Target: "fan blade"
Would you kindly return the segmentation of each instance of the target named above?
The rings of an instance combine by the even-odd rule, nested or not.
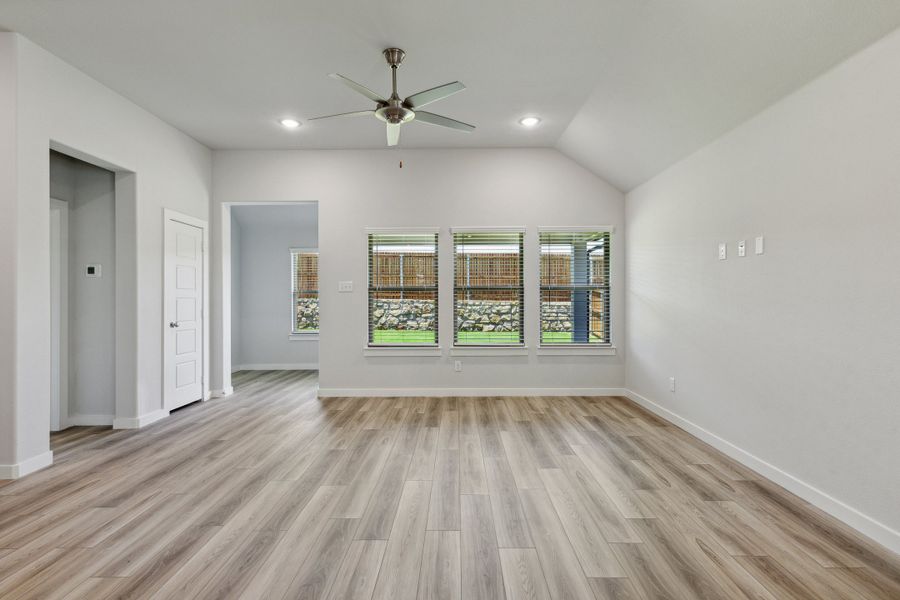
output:
[[[400,135],[400,131],[401,125],[388,123],[386,126],[387,134],[387,146],[395,146],[399,143]]]
[[[363,111],[357,111],[323,116],[307,119],[309,121],[326,119],[340,117],[352,117],[370,115],[374,115],[375,110],[365,110]]]
[[[456,81],[420,92],[407,97],[404,103],[414,109],[416,109],[466,89],[465,85],[460,82]]]
[[[461,131],[470,132],[474,130],[475,126],[453,119],[425,111],[415,111],[415,121],[419,121],[435,125],[456,129]]]
[[[341,75],[333,72],[330,77],[343,83],[355,91],[378,103],[387,103],[387,100],[368,88]]]

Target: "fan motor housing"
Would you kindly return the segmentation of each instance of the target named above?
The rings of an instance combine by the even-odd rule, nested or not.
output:
[[[392,124],[399,124],[411,121],[415,118],[415,112],[407,107],[403,106],[402,102],[398,100],[391,100],[388,104],[380,107],[375,111],[375,116],[384,122]]]

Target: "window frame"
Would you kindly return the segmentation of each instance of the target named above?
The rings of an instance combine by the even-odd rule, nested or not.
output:
[[[451,355],[461,356],[470,355],[516,355],[528,353],[526,334],[526,311],[527,297],[525,266],[527,258],[527,239],[525,226],[476,226],[464,227],[456,226],[450,228],[450,241],[453,265],[451,285],[452,342]],[[457,243],[456,236],[466,234],[480,235],[499,234],[515,234],[519,236],[519,284],[518,288],[519,304],[519,341],[510,343],[459,343],[457,327]],[[516,289],[490,286],[477,286],[484,291],[492,290]],[[467,289],[472,286],[464,286],[460,289]]]
[[[538,354],[568,353],[573,354],[598,354],[602,355],[615,354],[613,319],[613,294],[614,290],[613,279],[614,272],[612,262],[615,233],[615,227],[608,225],[596,226],[538,226],[537,257],[537,264],[538,268],[537,281],[539,310],[537,320]],[[542,234],[576,234],[578,233],[591,233],[606,234],[608,242],[607,279],[606,285],[597,287],[601,292],[605,292],[607,339],[603,342],[564,342],[544,343],[543,338],[542,324],[543,314],[543,291],[550,286],[545,286],[542,281],[542,262],[544,254],[542,250],[543,245]],[[578,286],[571,284],[573,288]]]
[[[439,227],[396,227],[392,228],[368,227],[365,230],[366,256],[366,295],[365,338],[364,353],[368,355],[405,356],[440,355],[440,253],[441,231]],[[433,288],[435,305],[434,314],[434,342],[416,342],[374,343],[372,336],[371,310],[372,294],[377,291],[372,285],[371,254],[371,239],[372,235],[405,236],[434,236],[434,284]]]
[[[296,330],[296,324],[297,319],[296,312],[297,293],[302,293],[296,287],[297,281],[295,261],[295,256],[302,254],[314,254],[317,256],[316,265],[316,281],[319,282],[319,249],[310,247],[289,247],[291,279],[291,293],[292,297],[291,308],[292,313],[291,320],[291,330],[289,336],[292,339],[307,339],[318,336],[320,332],[319,328],[312,330]],[[315,290],[317,302],[320,302],[320,286]],[[301,290],[304,292],[310,292],[313,290]]]

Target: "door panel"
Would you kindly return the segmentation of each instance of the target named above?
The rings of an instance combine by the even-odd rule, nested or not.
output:
[[[202,398],[203,390],[202,374],[203,370],[203,322],[201,308],[203,304],[203,229],[170,219],[166,221],[165,288],[165,318],[164,322],[165,338],[165,409],[171,410]]]

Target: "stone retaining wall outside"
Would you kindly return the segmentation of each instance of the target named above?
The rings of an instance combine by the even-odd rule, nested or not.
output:
[[[456,319],[460,331],[519,331],[519,302],[505,301],[472,300],[458,303]],[[432,330],[435,318],[434,302],[427,300],[376,300],[373,312],[374,328],[381,330]],[[571,315],[571,302],[550,302],[542,304],[542,331],[556,331],[563,332],[572,330]],[[319,310],[318,299],[299,299],[297,306],[297,318],[298,330],[308,329],[317,330],[319,326]]]

